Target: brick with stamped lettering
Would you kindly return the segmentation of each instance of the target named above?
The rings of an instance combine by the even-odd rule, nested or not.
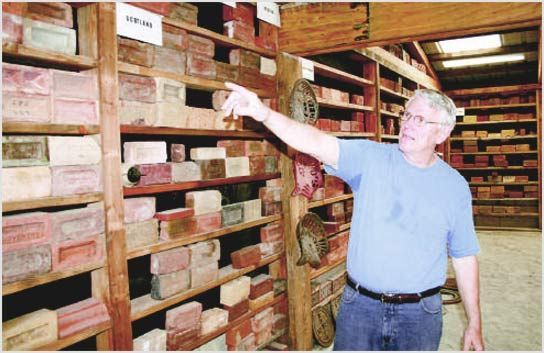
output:
[[[95,100],[68,99],[60,98],[53,99],[52,112],[52,122],[58,124],[74,124],[95,125],[99,124],[99,111],[98,102]]]
[[[61,308],[57,309],[58,323],[58,334],[61,339],[107,322],[110,320],[106,305],[95,298],[92,297]]]
[[[31,166],[48,165],[48,160],[47,139],[43,136],[2,136],[2,155],[3,167],[20,167]]]
[[[52,113],[51,102],[49,97],[40,95],[32,95],[23,93],[7,92],[3,92],[2,97],[2,120],[5,121],[31,122],[42,123],[50,122]]]
[[[51,171],[49,167],[43,166],[34,166],[30,167],[2,168],[2,202],[32,199],[51,196],[52,185],[51,184]]]
[[[149,245],[153,244],[157,242],[159,238],[158,229],[158,219],[151,219],[143,222],[131,223],[125,225],[125,235],[127,247],[127,250],[130,250]]]
[[[28,47],[56,52],[71,55],[76,55],[76,34],[75,30],[47,23],[33,20],[27,18],[23,18],[23,44]]]
[[[147,43],[144,43],[129,39],[118,37],[118,61],[148,67],[153,67],[154,51],[153,46]]]
[[[165,163],[167,159],[166,146],[166,142],[162,141],[146,141],[144,142],[124,142],[123,147],[124,151],[123,156],[124,162],[130,164],[142,164]]]
[[[190,269],[185,269],[166,274],[158,275],[153,275],[151,281],[151,298],[157,300],[162,300],[178,293],[184,292],[190,288]]]
[[[43,212],[31,212],[22,214],[2,216],[2,253],[22,249],[41,244],[46,244],[50,242],[52,237],[51,217],[49,213]]]
[[[155,46],[154,51],[153,68],[155,69],[164,71],[180,75],[184,75],[186,70],[186,56],[185,52],[181,52],[177,50],[169,48],[159,46]]]
[[[88,193],[100,192],[103,190],[102,177],[102,171],[99,165],[80,165],[78,166],[61,166],[51,167],[51,196],[65,196]]]
[[[191,288],[197,288],[203,286],[208,283],[216,280],[219,276],[219,272],[218,261],[212,262],[195,267],[190,268],[191,276],[190,274],[191,280]]]
[[[157,91],[156,96],[156,100],[159,102],[169,102],[178,103],[184,105],[186,98],[186,86],[184,83],[171,79],[160,77],[155,77],[156,87]]]
[[[156,210],[156,197],[138,197],[136,198],[126,198],[123,200],[124,208],[124,224],[130,223],[141,222],[151,219],[155,216]]]
[[[21,280],[31,276],[43,274],[51,271],[51,248],[50,244],[42,244],[2,253],[2,260],[3,264],[2,269],[2,280],[3,284],[9,283]]]
[[[194,208],[195,212],[195,215],[197,215],[221,211],[221,193],[216,190],[207,190],[203,191],[193,191],[186,193],[185,198],[185,207]]]
[[[52,270],[55,271],[63,270],[77,267],[82,265],[100,262],[104,260],[105,247],[104,234],[96,235],[77,240],[71,240],[52,244],[51,248],[52,254]]]
[[[150,261],[150,271],[152,274],[159,275],[170,273],[186,269],[189,267],[189,249],[186,247],[180,247],[169,250],[164,251],[157,253],[151,254]]]
[[[2,350],[5,351],[9,350],[18,351],[33,350],[52,342],[56,341],[58,337],[58,329],[57,314],[54,310],[42,309],[20,316],[2,323],[2,337],[3,335]]]
[[[87,237],[104,233],[105,229],[105,219],[103,207],[86,207],[82,208],[74,209],[50,213],[52,230],[52,239],[54,243],[58,243],[70,240],[79,240]]]

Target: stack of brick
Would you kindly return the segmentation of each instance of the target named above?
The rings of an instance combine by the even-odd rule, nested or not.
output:
[[[58,334],[60,340],[95,326],[108,322],[110,319],[106,306],[95,298],[92,297],[76,303],[57,309]]]
[[[494,185],[490,187],[490,198],[496,199],[500,199],[504,198],[505,194],[505,187],[501,185]]]
[[[273,281],[272,276],[265,274],[261,274],[251,279],[250,287],[249,302],[249,307],[253,312],[269,304],[274,300]],[[257,337],[257,332],[254,331]],[[272,322],[270,322],[271,327]]]
[[[136,166],[142,175],[140,179],[134,186],[144,186],[160,184],[166,184],[172,182],[172,165],[166,162],[167,158],[166,147],[166,142],[162,141],[147,141],[143,142],[123,142],[123,157],[124,163],[121,168],[124,174],[129,167]]]
[[[474,157],[475,163],[475,167],[478,168],[485,168],[489,167],[489,156],[485,155],[477,155]]]
[[[157,253],[151,254],[150,261],[150,271],[152,275],[151,286],[151,298],[158,300],[164,299],[176,294],[184,292],[190,288],[189,253],[188,247],[179,247],[172,249]]]
[[[133,340],[133,351],[166,351],[166,331],[161,329],[156,328],[134,339]]]
[[[190,149],[190,157],[200,168],[202,179],[205,180],[222,178],[226,178],[226,150],[222,147],[199,147]]]
[[[260,346],[268,343],[272,338],[272,333],[274,318],[274,308],[270,307],[256,314],[251,320],[251,327],[252,331],[255,336],[255,342],[257,346]]]
[[[538,189],[538,185],[525,185],[523,188],[523,194],[525,198],[538,198],[539,196]]]
[[[219,261],[221,252],[219,240],[215,239],[196,243],[188,246],[190,260],[189,264],[190,270],[190,288],[196,288],[216,280],[219,276]]]
[[[488,186],[479,186],[477,190],[477,198],[480,199],[489,199],[491,196],[491,188]]]
[[[262,258],[264,258],[282,252],[284,247],[283,226],[282,221],[277,221],[269,224],[265,226],[260,228],[260,242],[259,244]]]
[[[220,302],[225,310],[227,310],[229,314],[228,319],[231,322],[237,319],[249,311],[249,298],[251,278],[247,276],[242,276],[220,286]],[[229,338],[233,333],[236,337],[235,329],[227,331],[227,344],[232,345],[237,345],[239,341],[235,342]],[[244,338],[245,336],[240,337]]]
[[[255,30],[254,26],[255,16],[255,7],[249,4],[242,3],[238,3],[235,8],[227,5],[223,5],[223,9],[222,16],[224,24],[223,25],[223,33],[230,38],[234,38],[246,43],[255,44]]]
[[[165,329],[166,331],[166,342],[167,350],[189,350],[188,348],[198,339],[201,329],[200,325],[201,321],[202,308],[202,304],[196,301],[192,301],[173,309],[167,310],[166,315]]]
[[[278,162],[280,153],[276,146],[265,140],[261,141],[251,140],[219,140],[216,146],[225,148],[227,158],[242,157],[247,157],[249,164],[249,175],[253,176],[258,175],[275,173],[278,172]],[[243,164],[245,165],[245,160]]]
[[[494,166],[499,167],[508,167],[509,164],[507,159],[506,155],[494,155],[492,156],[493,164]]]
[[[474,140],[464,140],[463,143],[463,152],[468,153],[473,153],[478,152],[478,141]]]
[[[124,199],[124,213],[125,237],[128,251],[140,247],[146,246],[157,242],[159,238],[158,225],[158,220],[154,218],[156,211],[156,202],[155,197],[140,197],[136,198],[130,198]]]

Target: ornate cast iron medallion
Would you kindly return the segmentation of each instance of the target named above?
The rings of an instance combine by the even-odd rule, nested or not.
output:
[[[296,231],[299,247],[301,255],[297,263],[298,266],[308,263],[315,268],[319,267],[321,262],[320,258],[326,254],[329,250],[329,247],[325,230],[321,219],[315,213],[306,213],[298,223]]]
[[[293,164],[295,179],[295,187],[292,193],[293,196],[300,195],[304,196],[309,200],[311,200],[313,193],[319,188],[323,186],[323,174],[321,170],[320,162],[316,159],[304,153],[296,153]]]
[[[314,336],[316,340],[321,346],[326,347],[330,346],[332,344],[335,334],[334,326],[330,312],[325,306],[319,306],[313,310],[312,315],[312,328]]]
[[[297,121],[308,124],[314,125],[318,118],[319,114],[319,106],[314,92],[308,81],[304,79],[298,79],[295,83],[291,93],[289,108],[291,118]]]

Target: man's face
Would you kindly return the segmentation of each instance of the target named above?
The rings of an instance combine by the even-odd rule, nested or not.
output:
[[[401,151],[405,153],[419,153],[423,152],[432,153],[435,149],[436,145],[442,142],[445,126],[440,124],[428,124],[424,122],[422,126],[418,126],[414,117],[409,120],[401,123],[399,138],[399,146]],[[435,122],[442,122],[440,114],[434,109],[430,108],[424,100],[420,98],[415,98],[406,108],[406,113],[410,116],[422,116],[426,121]]]

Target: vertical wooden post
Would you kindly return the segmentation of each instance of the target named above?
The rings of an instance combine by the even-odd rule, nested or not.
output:
[[[381,103],[380,88],[379,75],[380,77],[379,63],[373,61],[365,63],[363,67],[363,74],[365,78],[370,80],[374,82],[374,86],[370,87],[365,87],[364,92],[364,98],[366,103],[365,104],[374,108],[374,112],[365,112],[365,115],[371,116],[375,118],[377,125],[375,126],[376,132],[376,136],[372,139],[375,141],[381,141],[381,115],[380,111]]]
[[[132,338],[129,289],[128,282],[128,270],[126,256],[127,252],[123,222],[124,217],[123,206],[123,197],[120,170],[121,161],[120,152],[120,129],[118,115],[118,83],[116,22],[115,3],[98,3],[98,39],[99,67],[100,105],[102,154],[102,161],[104,180],[104,203],[106,219],[106,247],[108,276],[109,274],[110,314],[112,319],[113,345],[113,350],[132,350]]]
[[[542,94],[541,87],[536,90],[536,102],[537,136],[537,147],[538,155],[537,153],[538,171],[538,175],[537,175],[539,183],[539,202],[538,206],[539,214],[538,220],[539,224],[539,228],[542,229],[542,117],[541,104]]]
[[[301,217],[307,212],[308,201],[302,196],[291,196],[294,186],[294,179],[292,161],[296,151],[287,146],[287,155],[282,153],[281,162],[281,168],[283,183],[282,200],[287,268],[287,286],[289,310],[289,335],[293,350],[312,350],[311,289],[309,271],[307,265],[297,267],[296,263],[300,255],[298,249],[296,234],[296,226]],[[279,108],[281,113],[288,115],[290,94],[296,80],[302,77],[302,69],[298,57],[282,53],[277,56],[278,68],[278,74],[277,78],[278,86]]]
[[[94,59],[98,59],[98,35],[97,31],[98,27],[97,20],[98,22],[97,3],[77,8],[78,26],[78,42],[79,54],[90,57]]]

